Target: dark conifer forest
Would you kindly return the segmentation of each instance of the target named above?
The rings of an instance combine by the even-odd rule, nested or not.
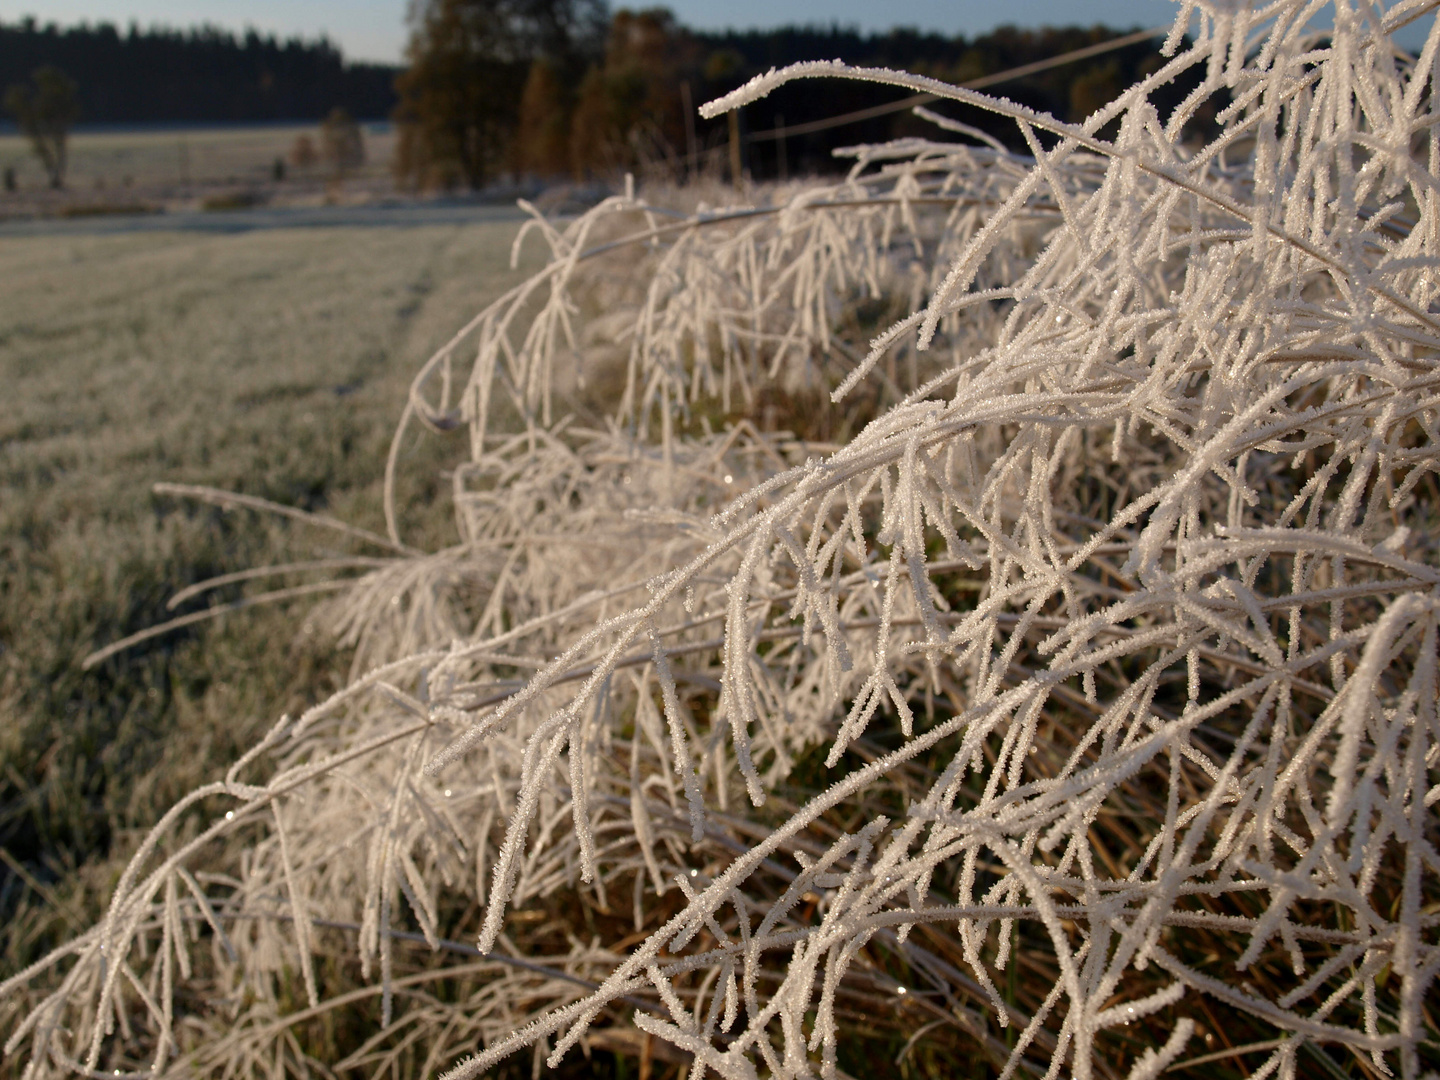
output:
[[[187,30],[119,28],[107,23],[62,27],[29,19],[0,25],[0,88],[24,81],[39,67],[54,64],[79,83],[82,124],[129,123],[249,123],[282,120],[318,120],[338,106],[361,120],[386,117],[395,104],[394,79],[398,69],[387,65],[348,62],[330,41],[283,40],[251,31],[240,36],[211,26]]]
[[[28,20],[0,24],[0,88],[22,81],[43,64],[58,66],[80,84],[81,124],[230,123],[320,119],[338,106],[359,119],[387,118],[398,103],[394,83],[400,67],[348,61],[329,40],[282,39],[252,31],[239,35],[210,26],[183,30],[102,24],[63,27]],[[800,60],[841,58],[855,64],[903,68],[959,82],[1103,41],[1123,31],[1101,27],[1050,29],[1003,28],[975,39],[902,29],[870,34],[834,25],[704,33],[676,26],[675,77],[691,81],[695,104],[760,72]],[[1154,45],[1142,43],[1085,61],[1005,84],[1005,96],[1065,118],[1083,116],[1155,61]],[[784,88],[742,118],[753,129],[774,127],[779,118],[793,125],[876,104],[883,93],[862,84],[802,83]],[[834,146],[894,137],[924,125],[902,112],[788,140],[791,168],[825,168]],[[756,143],[746,164],[761,173],[773,172],[775,147]]]

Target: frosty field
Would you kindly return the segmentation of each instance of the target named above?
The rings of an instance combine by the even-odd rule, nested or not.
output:
[[[8,392],[0,423],[0,846],[3,859],[50,868],[28,886],[11,874],[0,906],[20,905],[0,940],[0,971],[11,973],[90,905],[75,867],[102,858],[115,837],[151,821],[177,794],[233,756],[278,705],[309,700],[333,682],[326,645],[303,637],[285,609],[256,608],[153,642],[85,673],[78,662],[91,649],[171,616],[164,603],[180,586],[213,574],[345,551],[345,541],[244,511],[229,513],[151,494],[155,480],[214,485],[330,513],[364,525],[378,525],[378,477],[398,409],[416,363],[452,331],[456,312],[475,309],[512,278],[507,266],[512,224],[458,228],[274,230],[227,236],[170,233],[6,239],[0,252],[0,378]],[[433,463],[418,455],[402,466],[422,482],[435,479]],[[203,609],[204,596],[178,610]]]
[[[128,189],[177,189],[191,184],[201,188],[225,184],[268,184],[275,159],[286,159],[296,138],[305,133],[318,143],[318,126],[313,124],[273,124],[206,128],[167,128],[127,130],[82,130],[70,137],[68,184],[77,194],[121,200]],[[44,172],[22,135],[0,133],[0,167],[14,168],[22,190],[44,187]],[[368,161],[361,174],[366,177],[387,177],[394,138],[388,126],[363,126]],[[295,176],[296,180],[310,175],[302,171]],[[318,175],[323,171],[317,167],[309,172]]]

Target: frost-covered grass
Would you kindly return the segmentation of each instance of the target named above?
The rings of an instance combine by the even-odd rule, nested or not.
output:
[[[220,237],[191,234],[10,239],[0,245],[0,381],[7,388],[0,424],[0,845],[63,897],[105,881],[108,870],[89,880],[75,868],[104,863],[113,842],[121,855],[168,804],[247,746],[272,706],[301,707],[335,686],[345,664],[322,639],[304,635],[289,611],[257,608],[169,637],[85,673],[78,663],[92,648],[167,618],[166,600],[200,577],[346,547],[314,529],[276,526],[267,516],[200,509],[150,492],[156,479],[215,485],[379,525],[379,472],[413,363],[449,333],[453,310],[483,303],[512,278],[505,265],[511,226],[459,229],[270,231]],[[0,965],[9,972],[68,930],[64,915],[5,869]],[[419,455],[408,463],[423,493],[435,484],[435,460]],[[431,539],[448,542],[443,521]]]
[[[886,1041],[895,1068],[1151,1080],[1172,1067],[1280,1076],[1389,1074],[1417,1080],[1440,1064],[1432,993],[1440,966],[1440,614],[1435,473],[1440,464],[1440,119],[1432,93],[1440,31],[1416,59],[1391,48],[1391,34],[1432,8],[1335,5],[1332,38],[1308,30],[1317,6],[1283,0],[1259,9],[1228,2],[1186,4],[1158,71],[1079,125],[904,73],[811,63],[764,76],[703,111],[743,106],[791,78],[864,78],[1007,116],[1031,151],[1020,156],[935,113],[936,137],[860,149],[846,181],[759,192],[757,205],[717,207],[722,192],[625,192],[569,223],[535,216],[522,239],[549,262],[466,323],[418,371],[386,465],[382,525],[362,516],[346,535],[367,557],[314,614],[354,653],[345,686],[305,712],[284,714],[231,766],[183,796],[141,843],[99,920],[0,990],[20,1005],[7,1052],[29,1054],[31,1075],[481,1075],[495,1067],[555,1067],[629,1036],[695,1073],[793,1079],[880,1070],[855,1045]],[[404,456],[422,427],[450,452],[447,489],[420,493]],[[1171,116],[1157,115],[1150,93],[1187,71],[1202,84]],[[1210,97],[1222,104],[1212,142],[1187,141],[1186,123]],[[456,541],[437,544],[436,505],[450,509]],[[221,506],[238,498],[194,487],[168,490]]]

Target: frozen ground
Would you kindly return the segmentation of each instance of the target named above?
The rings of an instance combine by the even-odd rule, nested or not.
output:
[[[300,640],[284,612],[253,608],[122,656],[99,670],[82,674],[77,661],[92,647],[167,618],[166,599],[198,575],[325,553],[328,538],[245,513],[228,515],[151,495],[157,479],[231,487],[377,525],[379,468],[412,371],[453,329],[458,312],[474,311],[514,278],[507,261],[514,227],[496,210],[460,212],[436,207],[430,211],[325,209],[248,212],[241,232],[222,215],[173,215],[152,219],[97,218],[6,226],[0,256],[0,382],[7,390],[0,422],[0,849],[37,867],[77,911],[87,909],[87,866],[101,879],[107,852],[196,778],[211,773],[274,709],[310,699],[333,679],[324,645]],[[7,974],[66,925],[59,910],[32,896],[10,911],[13,934],[0,934],[0,975]],[[438,458],[423,446],[407,455],[405,467],[417,490],[437,480]],[[390,229],[363,228],[362,220],[415,226]]]

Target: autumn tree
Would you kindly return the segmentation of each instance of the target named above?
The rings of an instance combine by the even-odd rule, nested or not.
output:
[[[418,186],[453,186],[463,183],[475,190],[513,162],[514,136],[532,63],[542,58],[554,67],[563,83],[581,72],[601,40],[606,16],[603,0],[417,0],[411,11],[411,36],[408,50],[409,68],[397,79],[399,140],[396,169],[399,180]]]
[[[684,119],[681,109],[680,81],[694,64],[697,48],[689,35],[668,10],[659,8],[636,12],[620,10],[610,26],[603,65],[591,68],[581,86],[574,120],[571,147],[576,172],[633,168],[658,160],[674,159],[684,143]]]
[[[52,188],[63,188],[67,161],[67,142],[69,132],[79,115],[79,97],[77,84],[59,68],[48,65],[36,70],[32,76],[32,85],[14,84],[7,90],[4,100],[5,108],[15,119],[22,132],[29,140],[47,173]]]
[[[515,145],[515,163],[518,171],[538,176],[556,176],[570,171],[571,114],[573,107],[574,87],[566,85],[553,63],[546,58],[538,58],[531,64],[520,103]]]

